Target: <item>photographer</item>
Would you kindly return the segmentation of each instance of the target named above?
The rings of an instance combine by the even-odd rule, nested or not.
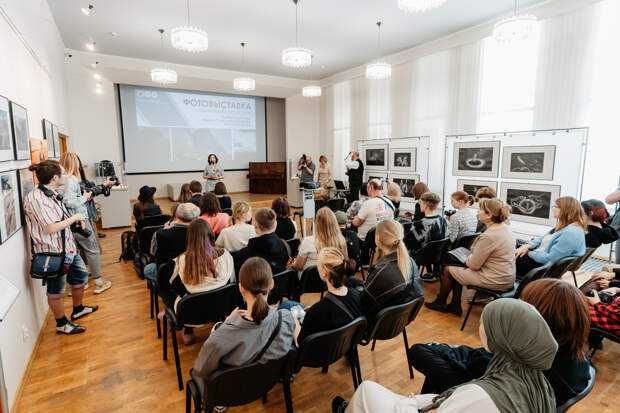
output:
[[[591,325],[607,331],[617,336],[620,336],[620,287],[612,287],[600,292],[592,291],[592,296],[587,296],[586,298],[589,304]]]
[[[94,293],[99,294],[105,291],[111,287],[112,283],[102,279],[101,268],[101,253],[96,234],[89,219],[90,215],[87,205],[92,199],[92,192],[85,192],[82,196],[82,189],[80,177],[80,161],[76,154],[69,152],[65,152],[60,159],[61,166],[65,169],[67,177],[62,190],[63,199],[62,201],[70,213],[75,214],[80,213],[86,218],[84,228],[75,232],[75,239],[86,260],[91,271],[91,275],[95,283]]]
[[[88,272],[84,263],[78,253],[73,234],[69,226],[85,228],[85,215],[78,213],[70,216],[62,202],[62,197],[57,193],[58,188],[64,184],[67,178],[63,169],[57,161],[46,160],[38,164],[29,166],[29,170],[34,171],[40,184],[24,198],[24,210],[32,242],[32,247],[35,254],[56,253],[64,253],[63,274],[55,278],[47,279],[47,289],[48,303],[56,320],[56,329],[58,333],[69,334],[76,334],[84,332],[85,328],[67,320],[64,311],[63,300],[67,281],[71,286],[72,290],[73,310],[71,317],[72,322],[98,310],[98,306],[84,306],[82,302],[83,294],[83,288],[88,279]],[[42,268],[32,268],[31,271],[42,271]]]
[[[309,182],[313,182],[314,178],[315,166],[313,163],[310,155],[306,155],[304,154],[301,158],[298,165],[298,170],[301,171],[301,182],[304,183]]]
[[[99,219],[94,199],[97,196],[102,194],[106,197],[110,195],[110,187],[120,185],[116,176],[106,178],[106,180],[103,185],[98,185],[86,178],[86,171],[78,155],[79,167],[79,176],[81,180],[80,184],[83,193],[86,192],[91,192],[91,199],[85,204],[88,211],[88,216],[91,222],[91,226],[96,233],[98,238],[104,238],[106,235],[102,233],[97,233],[97,223]]]

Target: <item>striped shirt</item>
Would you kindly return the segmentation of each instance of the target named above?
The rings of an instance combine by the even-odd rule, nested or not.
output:
[[[60,201],[56,201],[51,198],[46,196],[40,189],[36,188],[27,195],[24,201],[24,210],[27,224],[33,243],[33,248],[35,253],[50,252],[61,252],[62,246],[61,231],[49,234],[45,233],[44,228],[48,225],[62,221],[70,216]],[[65,251],[75,253],[77,250],[72,231],[68,227],[64,230],[66,242]]]

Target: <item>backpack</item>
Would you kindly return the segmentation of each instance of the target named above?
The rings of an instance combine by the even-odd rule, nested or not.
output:
[[[121,248],[122,252],[119,258],[119,263],[121,260],[126,261],[130,260],[134,260],[137,240],[135,231],[124,231],[121,236]]]

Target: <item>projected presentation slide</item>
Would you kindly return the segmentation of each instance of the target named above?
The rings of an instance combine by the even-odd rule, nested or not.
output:
[[[265,102],[263,97],[244,96],[120,85],[120,98],[126,168],[126,173],[170,172],[203,170],[207,162],[208,155],[213,152],[218,156],[220,165],[225,169],[247,169],[250,161],[266,161]]]

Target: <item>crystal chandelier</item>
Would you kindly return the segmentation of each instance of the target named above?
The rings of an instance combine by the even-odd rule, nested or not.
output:
[[[311,86],[307,86],[303,87],[302,91],[302,95],[305,97],[320,97],[322,94],[322,90],[320,86],[314,85],[309,85]]]
[[[533,36],[537,29],[538,23],[536,16],[529,14],[517,15],[517,0],[515,0],[514,16],[502,19],[495,24],[493,32],[493,36],[497,42],[507,43],[526,40]]]
[[[240,77],[233,80],[233,86],[235,90],[244,91],[251,91],[255,89],[255,81],[253,78],[245,77]],[[245,62],[245,47],[246,43],[242,42],[241,44],[242,50],[242,71],[245,67],[244,60]]]
[[[398,0],[398,5],[399,9],[409,13],[413,13],[424,12],[429,10],[440,6],[448,0]]]
[[[282,51],[282,64],[286,66],[297,68],[310,66],[312,58],[312,51],[306,48],[299,47],[298,42],[298,0],[293,0],[296,8],[296,38],[295,47],[290,47]]]
[[[384,62],[378,62],[368,64],[366,67],[366,77],[369,79],[378,80],[390,78],[392,70],[391,64]],[[380,52],[380,28],[382,23],[380,21],[376,23],[378,30],[378,40],[377,45],[378,55]]]
[[[165,68],[155,68],[151,70],[151,80],[156,83],[164,85],[176,84],[178,79],[177,72],[171,69]],[[164,29],[158,29],[160,34],[161,50],[163,54],[163,37]]]
[[[189,0],[187,0],[187,25],[174,28],[171,32],[171,43],[173,47],[179,50],[194,53],[207,51],[208,47],[208,36],[206,31],[196,27],[190,26],[190,21]]]

